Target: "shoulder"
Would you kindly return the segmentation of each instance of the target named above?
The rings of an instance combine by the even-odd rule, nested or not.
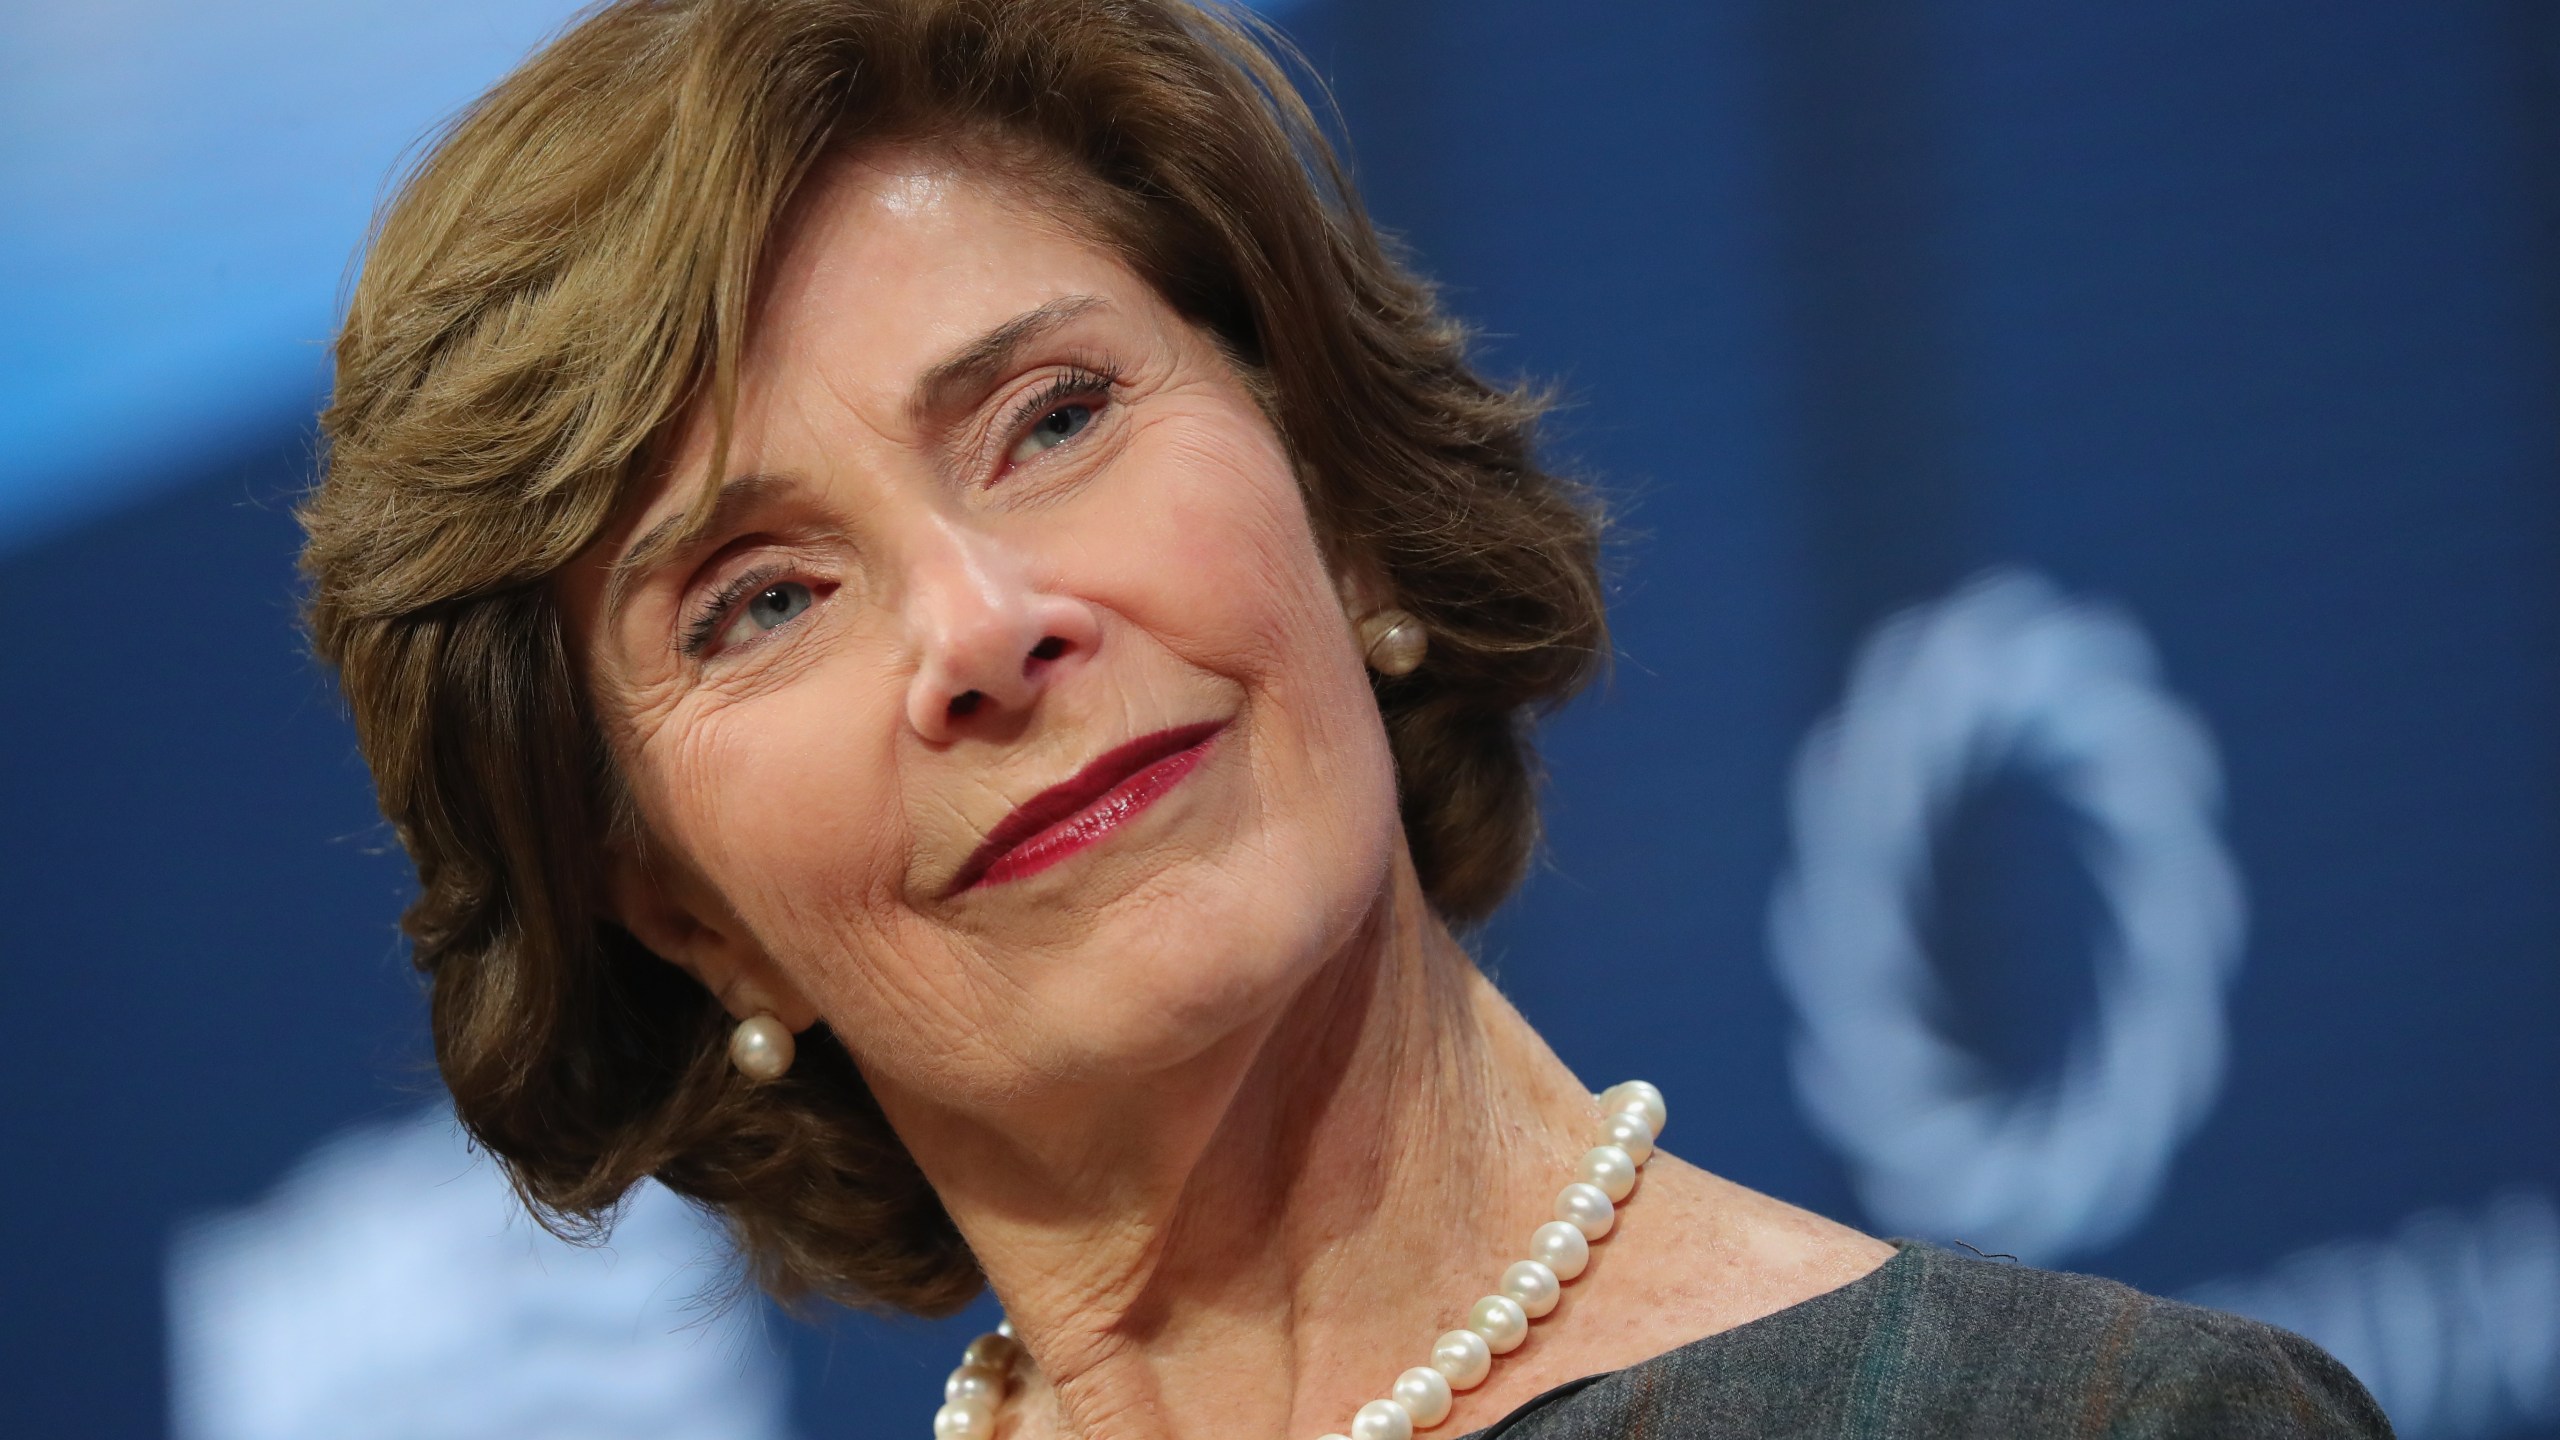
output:
[[[2304,1337],[2253,1319],[2142,1295],[2124,1360],[2117,1368],[2118,1390],[2103,1398],[2111,1419],[2106,1434],[2123,1437],[2202,1435],[2246,1437],[2391,1436],[2390,1422],[2364,1386],[2336,1359]]]
[[[1556,1391],[1487,1433],[1513,1440],[1578,1440],[1606,1435],[1904,1436],[2063,1435],[2142,1440],[2211,1436],[2255,1440],[2390,1436],[2389,1424],[2354,1377],[2309,1341],[2254,1321],[2154,1297],[2112,1281],[1972,1258],[1908,1242],[1892,1260],[1848,1285],[1633,1366]]]
[[[1905,1295],[1898,1323],[1879,1324],[1868,1338],[1869,1357],[1902,1393],[1876,1398],[1888,1408],[1932,1418],[1968,1411],[1986,1433],[2069,1424],[2071,1433],[2113,1437],[2229,1436],[2244,1437],[2389,1436],[2389,1424],[2364,1388],[2332,1357],[2297,1335],[2245,1318],[2155,1297],[2110,1280],[1960,1256],[1926,1246],[1910,1246],[1896,1278]]]

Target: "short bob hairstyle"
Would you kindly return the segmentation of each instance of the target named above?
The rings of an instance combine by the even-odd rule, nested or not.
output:
[[[788,1078],[749,1092],[723,1062],[728,1020],[709,993],[603,918],[602,853],[628,809],[567,649],[550,584],[665,458],[679,420],[704,413],[725,432],[758,263],[801,179],[823,153],[892,141],[947,144],[988,163],[1124,261],[1220,344],[1265,406],[1291,455],[1329,561],[1370,574],[1431,629],[1427,663],[1376,688],[1399,773],[1401,819],[1427,896],[1455,924],[1485,917],[1521,875],[1537,830],[1528,716],[1577,690],[1605,650],[1594,511],[1533,457],[1534,399],[1479,380],[1431,293],[1382,249],[1267,34],[1249,19],[1174,0],[617,0],[584,18],[460,116],[384,210],[337,344],[323,476],[303,504],[309,634],[337,671],[385,813],[416,865],[421,889],[403,922],[431,988],[435,1053],[462,1118],[546,1223],[568,1235],[598,1234],[630,1187],[649,1175],[723,1216],[768,1291],[942,1314],[978,1292],[977,1263],[837,1041],[813,1032]]]

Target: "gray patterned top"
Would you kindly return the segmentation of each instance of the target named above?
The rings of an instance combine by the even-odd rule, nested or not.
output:
[[[1705,1437],[1842,1437],[2107,1437],[2116,1440],[2210,1437],[2237,1440],[2391,1436],[2389,1422],[2360,1384],[2330,1356],[2299,1336],[2244,1318],[2153,1297],[2111,1281],[1965,1257],[1926,1245],[1902,1241],[1897,1256],[1847,1286],[1616,1372],[1571,1382],[1539,1397],[1468,1440],[1701,1440]]]

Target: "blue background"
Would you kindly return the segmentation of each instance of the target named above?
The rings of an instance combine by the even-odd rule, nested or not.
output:
[[[1772,963],[1771,899],[1796,855],[1787,788],[1799,753],[1879,623],[2003,566],[2130,617],[2220,759],[2220,829],[2249,917],[2227,998],[2228,1068],[2129,1234],[2036,1259],[2281,1311],[2284,1275],[2381,1273],[2437,1235],[2560,1195],[2560,235],[2560,15],[2540,4],[2173,0],[2137,7],[1789,0],[1564,6],[1508,0],[1309,0],[1274,10],[1338,93],[1367,200],[1482,333],[1487,368],[1560,386],[1552,458],[1602,484],[1617,509],[1614,679],[1548,725],[1550,846],[1539,872],[1478,944],[1505,987],[1586,1077],[1650,1076],[1674,1097],[1674,1149],[1735,1179],[1856,1223],[1887,1226],[1854,1154],[1810,1118],[1791,1056],[1801,1025]],[[0,1430],[110,1437],[168,1432],[167,1264],[188,1218],[253,1203],[325,1136],[432,1102],[418,995],[391,925],[407,889],[331,691],[295,636],[291,496],[313,471],[310,425],[334,290],[401,148],[560,20],[558,7],[457,3],[432,22],[376,5],[276,6],[218,22],[151,0],[67,18],[22,6],[0,21],[11,217],[0,235],[0,596],[18,664],[0,709],[0,957],[5,957]],[[2031,775],[1989,769],[1933,838],[1930,919],[1943,1027],[2025,1094],[2093,1023],[2107,904],[2072,849],[2082,822]],[[2503,1321],[2334,1335],[2412,1434],[2560,1435],[2560,1290],[2530,1265]],[[773,1326],[802,1435],[923,1434],[937,1380],[971,1326],[849,1320]]]

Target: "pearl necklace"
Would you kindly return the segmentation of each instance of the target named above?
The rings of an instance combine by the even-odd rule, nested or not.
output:
[[[1594,1097],[1604,1114],[1575,1180],[1557,1194],[1553,1220],[1538,1227],[1529,1241],[1530,1256],[1506,1268],[1495,1289],[1472,1306],[1463,1327],[1441,1334],[1427,1363],[1399,1375],[1386,1398],[1370,1401],[1356,1412],[1348,1436],[1329,1434],[1322,1440],[1410,1440],[1415,1431],[1437,1426],[1450,1415],[1456,1392],[1474,1388],[1488,1378],[1495,1355],[1507,1354],[1525,1342],[1531,1321],[1548,1315],[1560,1301],[1562,1285],[1584,1273],[1591,1243],[1611,1233],[1617,1203],[1627,1198],[1668,1117],[1661,1091],[1647,1082],[1628,1080]],[[935,1440],[990,1440],[1015,1370],[1028,1362],[1009,1321],[971,1341],[945,1386],[946,1399],[932,1422]]]

